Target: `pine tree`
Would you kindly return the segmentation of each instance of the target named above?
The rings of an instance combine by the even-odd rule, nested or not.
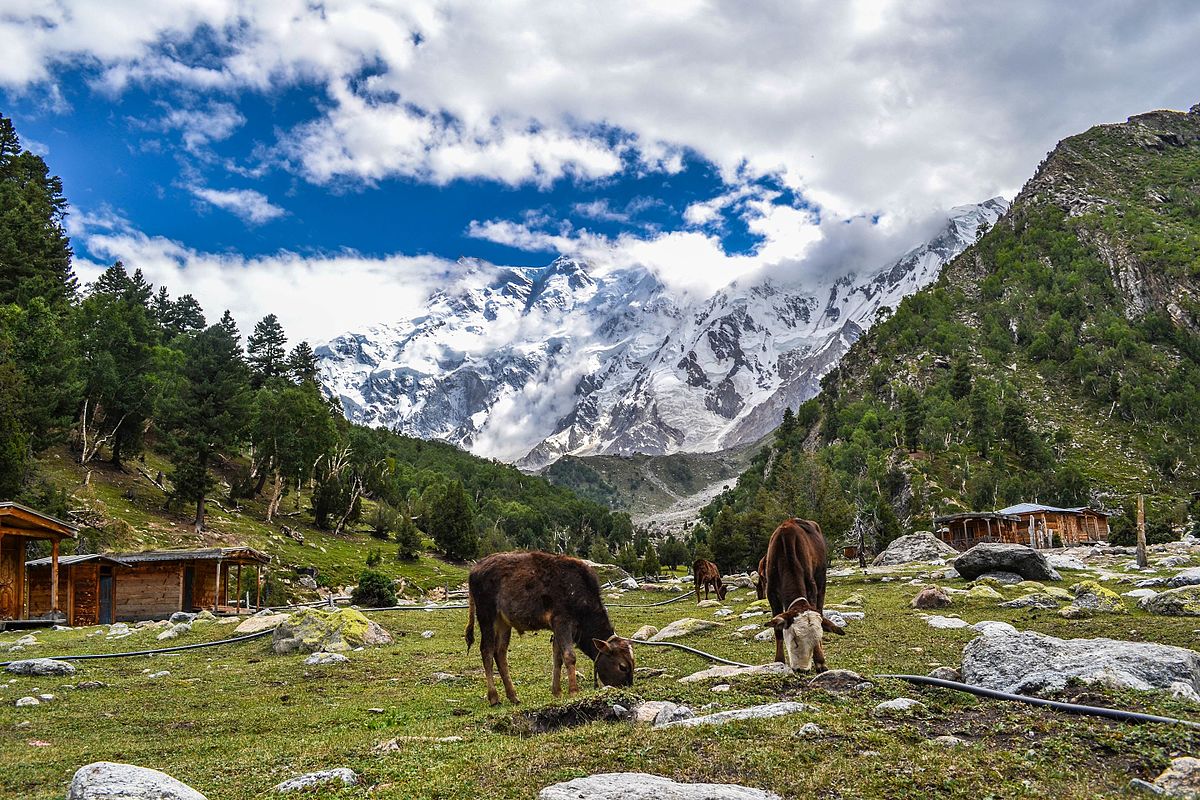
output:
[[[172,477],[174,498],[195,503],[195,526],[198,532],[204,528],[205,501],[215,482],[209,468],[219,452],[231,450],[244,441],[250,418],[249,372],[240,356],[238,343],[218,324],[203,330],[188,342],[181,391],[166,415],[170,451],[175,467]]]
[[[708,542],[719,569],[724,573],[734,572],[742,566],[748,557],[747,544],[744,534],[739,530],[736,514],[731,506],[725,505],[718,513],[709,534]]]
[[[288,358],[287,369],[293,381],[300,384],[317,382],[318,374],[317,360],[315,354],[307,341],[300,341],[292,350]]]
[[[658,576],[661,571],[661,564],[656,549],[651,542],[647,547],[641,563],[641,570],[643,575],[650,576]]]
[[[175,338],[194,335],[205,329],[206,321],[201,306],[191,294],[185,294],[172,302],[163,327],[167,332],[169,338]]]
[[[228,308],[223,313],[218,324],[232,340],[238,343],[238,351],[241,355],[241,334],[236,322]]]
[[[478,538],[474,528],[472,514],[466,492],[461,479],[436,487],[431,497],[425,501],[428,509],[426,528],[437,546],[450,560],[461,560],[475,557],[478,547]]]
[[[247,338],[247,353],[251,371],[253,384],[257,387],[261,386],[269,380],[283,376],[288,366],[286,359],[286,337],[276,315],[268,314],[256,324],[253,333]]]
[[[901,394],[901,409],[903,424],[903,432],[905,445],[910,452],[918,449],[921,429],[924,424],[924,413],[921,403],[921,398],[915,391],[906,387]]]
[[[19,138],[10,119],[0,115],[0,305],[14,303],[24,306],[36,297],[41,297],[56,311],[64,310],[77,291],[77,283],[71,268],[71,248],[63,223],[67,207],[60,178],[50,175],[46,164],[40,157],[21,147]]]
[[[961,356],[953,362],[950,380],[950,391],[952,398],[961,399],[968,397],[971,393],[973,377],[970,363],[966,357]]]
[[[403,561],[409,561],[416,560],[419,556],[423,545],[421,533],[413,521],[410,509],[405,508],[400,510],[393,536],[397,543],[397,558]]]

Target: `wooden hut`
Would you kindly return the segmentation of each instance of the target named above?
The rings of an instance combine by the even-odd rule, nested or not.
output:
[[[980,542],[999,542],[1025,544],[1037,548],[1068,546],[1108,540],[1108,514],[1089,507],[1060,508],[1033,503],[1022,503],[992,512],[967,512],[935,517],[936,536],[958,549],[965,550]]]
[[[192,550],[168,550],[71,557],[69,581],[71,600],[67,616],[73,626],[163,618],[177,611],[211,610],[215,613],[236,613],[260,605],[263,567],[269,563],[269,556],[248,547],[227,547]],[[30,610],[40,609],[47,600],[50,564],[46,558],[27,562]],[[248,593],[250,604],[243,602]]]
[[[1015,542],[1020,522],[1019,517],[1001,512],[966,512],[951,515],[936,517],[934,521],[938,538],[960,550],[966,550],[981,542]]]
[[[75,537],[77,530],[76,526],[11,501],[0,502],[0,630],[48,624],[58,617],[59,599],[59,547],[62,539]],[[43,614],[49,618],[40,622],[33,621],[25,603],[25,562],[28,543],[38,540],[51,541],[52,552],[47,561],[47,602]]]

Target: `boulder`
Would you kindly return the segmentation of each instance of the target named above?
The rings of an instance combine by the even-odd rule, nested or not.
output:
[[[966,593],[969,598],[980,600],[1003,600],[1004,596],[998,591],[990,586],[981,584],[972,587]]]
[[[76,672],[75,666],[67,662],[46,658],[38,658],[14,661],[5,667],[5,671],[12,674],[27,676],[54,676],[71,675]]]
[[[392,637],[381,626],[369,620],[359,611],[347,608],[334,610],[314,609],[310,608],[292,614],[275,628],[273,636],[273,650],[280,655],[297,651],[310,652],[344,652],[358,647],[392,643]]]
[[[1152,613],[1170,616],[1200,616],[1200,586],[1186,586],[1164,591],[1142,601],[1141,606],[1146,610]]]
[[[1045,556],[1032,548],[1024,545],[1003,543],[980,543],[958,556],[954,562],[954,567],[966,580],[974,579],[989,572],[1004,571],[1016,573],[1025,579],[1041,581],[1050,580],[1056,581],[1061,579],[1058,573],[1048,563]]]
[[[644,625],[633,634],[631,638],[636,641],[645,641],[649,639],[659,632],[658,628],[652,625]]]
[[[1022,608],[1055,609],[1059,607],[1060,601],[1051,595],[1043,593],[1031,593],[1010,601],[999,604],[1001,607],[1010,608]]]
[[[359,781],[358,775],[352,770],[343,767],[304,774],[290,779],[281,783],[274,787],[274,791],[281,794],[308,790],[318,787],[324,787],[330,790],[340,787],[356,786]]]
[[[179,622],[173,624],[168,628],[157,635],[156,639],[160,641],[167,641],[176,639],[183,634],[188,633],[192,630],[192,624],[189,622]]]
[[[1063,553],[1046,554],[1047,563],[1054,569],[1081,570],[1085,570],[1089,568],[1082,560],[1075,556]]]
[[[690,634],[723,626],[723,623],[693,618],[682,618],[671,623],[657,633],[650,637],[649,641],[663,641],[682,637]]]
[[[1014,572],[1003,570],[995,570],[984,573],[976,578],[976,583],[990,586],[997,588],[1008,586],[1015,586],[1026,581],[1020,574]]]
[[[667,722],[654,725],[657,729],[673,727],[694,727],[712,725],[722,725],[730,722],[746,720],[771,718],[814,710],[811,706],[796,702],[776,702],[747,708],[730,710],[707,715]]]
[[[151,769],[125,764],[109,762],[96,762],[80,768],[75,773],[68,791],[67,800],[206,800],[201,793],[164,773]]]
[[[1200,567],[1191,567],[1180,571],[1175,575],[1167,579],[1166,585],[1171,588],[1176,588],[1185,586],[1200,585]]]
[[[870,682],[858,673],[850,670],[842,669],[831,669],[817,675],[808,684],[809,690],[816,689],[834,693],[851,691],[870,686]]]
[[[944,590],[936,586],[931,586],[921,590],[911,602],[911,608],[924,609],[943,608],[952,604],[951,599]]]
[[[726,681],[769,676],[775,676],[792,675],[792,670],[788,665],[778,662],[769,662],[765,664],[746,667],[738,667],[730,665],[719,665],[692,674],[679,679],[679,683],[691,683],[718,679]]]
[[[1173,759],[1169,767],[1156,778],[1153,784],[1161,793],[1168,797],[1177,798],[1186,798],[1193,800],[1200,797],[1200,759],[1192,757],[1178,757]]]
[[[1072,606],[1092,612],[1096,611],[1109,612],[1121,612],[1125,610],[1119,596],[1114,592],[1093,581],[1084,581],[1071,586],[1075,596]]]
[[[269,613],[271,614],[255,615],[244,619],[240,623],[234,630],[234,635],[245,635],[259,632],[277,627],[281,623],[288,618],[288,614],[278,613]]]
[[[537,800],[779,800],[779,796],[771,792],[732,784],[680,783],[664,777],[643,773],[603,773],[556,784],[542,789]]]
[[[168,621],[172,624],[185,623],[189,623],[196,619],[197,615],[194,613],[178,611],[171,614]]]
[[[899,537],[891,542],[872,562],[874,566],[893,566],[919,562],[937,562],[954,557],[958,554],[956,550],[929,532],[918,532]]]
[[[962,672],[966,682],[991,689],[1026,694],[1060,690],[1072,679],[1141,690],[1169,689],[1178,681],[1200,690],[1200,653],[1177,647],[1100,638],[1064,640],[1029,631],[1012,634],[985,635],[977,638],[964,647]]]
[[[691,708],[687,706],[668,701],[647,701],[635,707],[632,712],[632,719],[635,723],[655,725],[690,718],[695,715]]]

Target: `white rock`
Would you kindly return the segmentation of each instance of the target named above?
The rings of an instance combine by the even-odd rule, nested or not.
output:
[[[1056,569],[1083,570],[1088,569],[1088,565],[1075,556],[1063,553],[1046,554],[1046,559],[1050,566]]]
[[[109,762],[96,762],[81,768],[74,774],[66,800],[206,800],[203,794],[160,771],[131,765]]]
[[[659,632],[658,628],[652,625],[644,625],[633,634],[632,639],[636,641],[645,641],[649,639]]]
[[[743,613],[739,615],[741,619],[747,619],[760,616],[766,615],[768,613],[766,611],[758,610],[751,610]]]
[[[823,735],[824,731],[820,726],[813,722],[806,722],[795,734],[796,737],[807,738]]]
[[[649,701],[641,704],[633,709],[633,722],[638,723],[655,725],[693,717],[694,713],[690,707],[667,701]]]
[[[234,630],[234,635],[244,635],[259,632],[277,627],[280,623],[287,619],[288,615],[281,613],[268,613],[264,614],[257,614],[242,620]]]
[[[711,691],[715,693],[722,693],[727,692],[731,690],[731,686],[728,684],[717,684],[711,688]]]
[[[1006,622],[990,620],[984,620],[970,626],[974,629],[985,635],[1010,634],[1019,632],[1014,626]]]
[[[738,633],[747,633],[752,631],[756,631],[760,630],[760,625],[751,624],[740,626],[737,630]]]
[[[308,656],[303,663],[306,665],[324,665],[346,663],[350,659],[341,653],[316,652]]]
[[[926,623],[931,627],[939,629],[956,629],[970,627],[970,624],[964,620],[957,618],[938,615],[925,616]]]
[[[31,676],[47,676],[70,675],[76,672],[75,666],[67,662],[46,658],[12,661],[4,670],[12,674]]]
[[[718,600],[709,598],[699,602],[697,605],[698,608],[713,608],[720,607],[722,603]]]
[[[1139,601],[1151,598],[1157,596],[1158,592],[1152,589],[1146,588],[1136,589],[1122,593],[1122,596],[1129,597]]]
[[[774,640],[774,630],[769,628],[762,631],[754,636],[754,641],[765,642]]]
[[[655,729],[674,727],[695,727],[709,725],[719,725],[742,720],[771,718],[814,710],[811,706],[796,702],[779,702],[732,710],[654,725]]]
[[[167,670],[160,671],[154,672],[148,675],[148,679],[157,679],[169,676],[171,673]]]
[[[680,637],[704,630],[720,627],[723,623],[693,618],[684,618],[671,623],[651,637],[649,641],[662,641]]]
[[[779,796],[767,791],[730,784],[695,784],[679,783],[664,777],[643,773],[602,773],[557,784],[542,789],[537,800],[779,800]]]
[[[15,703],[16,707],[27,707],[40,705],[41,701],[37,698],[32,696],[28,696],[17,699]]]
[[[430,639],[434,637],[436,631],[430,630],[424,630],[421,635],[423,639]]]
[[[679,683],[691,683],[717,679],[730,680],[768,676],[791,675],[793,670],[785,664],[777,662],[769,662],[765,664],[746,667],[738,667],[730,665],[719,665],[692,674],[679,679]]]
[[[874,711],[878,714],[910,714],[925,708],[924,704],[915,699],[902,697],[880,703],[875,707]]]
[[[328,786],[334,784],[345,787],[358,785],[359,776],[352,770],[345,767],[309,773],[292,778],[277,785],[273,790],[277,793],[288,793],[307,790],[316,787]]]

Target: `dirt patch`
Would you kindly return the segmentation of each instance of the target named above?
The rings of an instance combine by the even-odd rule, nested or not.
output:
[[[520,712],[499,721],[493,726],[496,732],[512,735],[530,736],[596,722],[615,722],[623,719],[623,713],[614,706],[632,707],[619,702],[613,698],[590,698],[567,704],[549,706],[539,709]]]

